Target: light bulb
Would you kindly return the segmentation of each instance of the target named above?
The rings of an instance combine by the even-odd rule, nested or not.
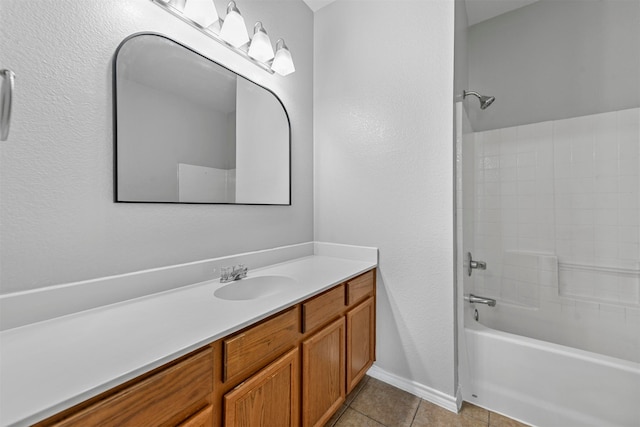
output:
[[[249,42],[249,37],[244,20],[236,6],[235,1],[230,1],[227,7],[227,14],[224,20],[220,33],[221,38],[233,46],[237,48]]]
[[[275,57],[271,66],[271,69],[275,72],[283,76],[285,76],[294,72],[295,68],[293,63],[291,54],[286,45],[283,39],[279,39],[276,43],[276,50]]]
[[[270,39],[260,20],[254,25],[254,34],[249,46],[248,55],[257,60],[265,63],[274,58],[274,54]]]
[[[187,1],[184,7],[183,13],[202,27],[206,28],[218,21],[219,17],[216,9],[213,0],[187,0]]]

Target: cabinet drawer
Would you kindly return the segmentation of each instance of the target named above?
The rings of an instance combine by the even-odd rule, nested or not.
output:
[[[298,335],[299,326],[297,309],[293,308],[273,318],[224,340],[223,345],[224,373],[224,381],[238,379],[249,374],[270,362],[289,348],[295,345]]]
[[[303,333],[310,331],[330,320],[341,313],[345,309],[344,301],[345,303],[344,285],[342,284],[302,304],[303,322]]]
[[[375,270],[372,270],[352,279],[347,282],[347,305],[351,305],[369,296],[373,295],[375,279]]]
[[[150,377],[92,405],[58,422],[54,426],[102,426],[128,426],[161,425],[168,422],[175,414],[208,398],[213,389],[213,363],[212,350],[208,348]]]

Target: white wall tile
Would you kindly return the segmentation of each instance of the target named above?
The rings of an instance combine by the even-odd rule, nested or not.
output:
[[[574,262],[598,266],[623,266],[635,261],[639,263],[640,223],[640,177],[638,173],[640,162],[640,108],[536,124],[479,133],[484,152],[476,164],[475,176],[483,179],[476,187],[477,193],[491,196],[477,198],[482,224],[477,232],[477,245],[485,250],[484,257],[491,258],[506,250],[527,251],[548,251],[558,256],[561,262]],[[634,280],[622,291],[619,276],[596,269],[561,272],[560,277],[555,273],[555,286],[574,293],[576,297],[602,299],[626,304],[640,293]],[[523,272],[514,272],[513,259],[504,255],[503,280],[518,280],[523,290]],[[502,286],[501,293],[513,302],[530,301],[534,295],[514,292],[512,286],[506,289]],[[493,272],[484,276],[485,281],[497,278],[501,267],[496,259]],[[553,257],[549,262],[557,271],[557,261]],[[553,272],[544,280],[553,278]]]

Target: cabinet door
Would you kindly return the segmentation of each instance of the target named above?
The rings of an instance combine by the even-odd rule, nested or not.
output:
[[[365,374],[369,367],[373,364],[374,358],[375,341],[374,314],[374,299],[371,297],[347,313],[346,317],[347,327],[347,394],[355,387]]]
[[[302,399],[303,405],[303,426],[322,426],[333,414],[345,400],[345,320],[343,316],[303,342],[303,395]]]
[[[209,405],[194,415],[184,422],[180,423],[178,427],[213,427],[213,406]]]
[[[225,407],[224,411],[225,427],[259,427],[288,426],[297,427],[299,423],[299,354],[297,347],[280,358],[225,395],[224,400]]]

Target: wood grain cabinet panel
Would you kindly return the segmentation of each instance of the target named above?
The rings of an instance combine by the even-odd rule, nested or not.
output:
[[[309,332],[327,322],[340,315],[345,308],[345,296],[344,285],[340,285],[302,304],[303,322],[303,333]]]
[[[303,388],[302,399],[302,413],[303,427],[312,426],[323,426],[325,423],[345,400],[345,317],[341,318],[322,329],[317,333],[303,342],[302,383]]]
[[[371,270],[363,274],[352,279],[347,282],[347,305],[350,306],[365,298],[374,294],[375,280],[375,270]]]
[[[213,427],[213,408],[211,404],[204,409],[199,412],[184,422],[179,424],[178,427]]]
[[[352,390],[364,376],[369,368],[374,363],[375,339],[375,310],[374,299],[371,297],[350,311],[346,315],[347,360],[346,362],[347,390],[347,394]]]
[[[225,395],[224,400],[225,408],[224,427],[297,427],[299,423],[299,353],[297,347]]]
[[[273,360],[288,348],[294,346],[299,334],[299,318],[297,309],[294,307],[275,317],[228,338],[223,340],[224,376],[224,381],[241,380]]]
[[[134,427],[145,426],[159,426],[164,425],[188,408],[208,399],[212,391],[213,385],[213,361],[211,349],[208,348],[146,379],[127,388],[51,425],[58,427],[80,427],[95,426],[106,427],[110,426],[117,427],[130,426]],[[184,419],[190,414],[185,414]]]

